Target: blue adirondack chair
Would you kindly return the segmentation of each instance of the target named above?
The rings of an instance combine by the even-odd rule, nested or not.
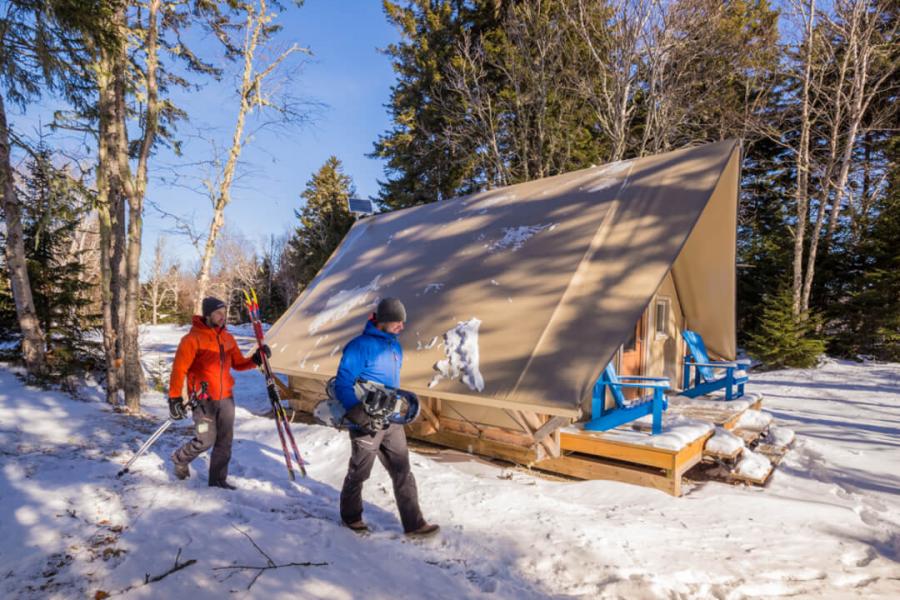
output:
[[[629,376],[618,376],[612,363],[609,363],[594,386],[592,401],[592,419],[585,424],[585,430],[605,431],[649,414],[653,415],[652,431],[654,435],[662,432],[662,412],[669,406],[663,392],[670,387],[668,378]],[[626,400],[622,391],[626,388],[645,389],[653,390],[651,395],[634,400]],[[615,402],[616,407],[610,410],[605,407],[606,390],[608,386]]]
[[[684,389],[681,394],[688,397],[695,397],[719,390],[725,389],[726,402],[741,397],[744,393],[744,386],[749,379],[746,373],[748,366],[744,361],[711,361],[702,338],[698,333],[688,330],[683,330],[683,337],[688,349],[685,357],[683,370],[684,384]],[[724,369],[725,375],[716,374],[716,369]]]

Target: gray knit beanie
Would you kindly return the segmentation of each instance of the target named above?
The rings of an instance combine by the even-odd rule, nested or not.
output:
[[[376,311],[376,319],[378,323],[397,322],[405,322],[407,318],[406,310],[402,302],[396,298],[384,298],[378,303]]]

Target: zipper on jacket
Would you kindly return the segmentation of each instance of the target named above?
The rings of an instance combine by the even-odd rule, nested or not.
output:
[[[216,333],[217,344],[219,348],[220,368],[220,375],[219,400],[223,400],[223,374],[225,366],[225,357],[224,348],[220,340],[219,336],[220,332],[217,328]]]

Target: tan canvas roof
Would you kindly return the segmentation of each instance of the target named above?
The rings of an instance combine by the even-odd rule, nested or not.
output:
[[[575,417],[601,371],[629,334],[667,272],[671,269],[688,325],[704,334],[711,351],[729,359],[734,356],[735,248],[737,194],[740,150],[736,141],[723,142],[587,169],[460,198],[378,215],[357,222],[318,276],[268,332],[274,368],[281,373],[326,379],[336,373],[343,346],[359,333],[380,297],[400,297],[407,307],[408,323],[400,338],[405,354],[401,377],[403,387],[433,397]]]

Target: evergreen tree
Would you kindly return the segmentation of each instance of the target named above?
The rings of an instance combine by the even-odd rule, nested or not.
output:
[[[342,172],[342,163],[332,155],[307,183],[306,187],[301,196],[307,203],[301,210],[294,211],[300,223],[289,243],[289,268],[296,279],[299,289],[304,288],[316,275],[339,244],[354,222],[354,218],[349,211],[348,200],[355,192],[351,178]]]
[[[780,199],[789,198],[793,177],[791,156],[784,148],[769,140],[761,140],[746,147],[742,167],[737,239],[737,328],[740,344],[744,343],[748,335],[757,329],[763,301],[767,292],[777,290],[784,274],[790,271],[792,255],[790,227],[791,207]]]
[[[47,333],[49,376],[55,379],[86,369],[94,368],[99,358],[99,346],[88,338],[88,333],[99,325],[99,316],[92,311],[92,295],[94,284],[86,279],[83,252],[75,242],[78,231],[85,221],[91,205],[91,193],[64,170],[52,165],[52,152],[47,147],[39,147],[27,165],[19,195],[23,201],[22,221],[28,273],[31,283],[37,317],[43,330]],[[10,317],[4,314],[4,321]]]
[[[887,188],[874,208],[870,227],[859,233],[860,241],[846,253],[845,270],[843,293],[829,308],[829,314],[836,330],[832,348],[836,353],[854,358],[863,355],[891,361],[900,361],[900,238],[900,167],[897,159],[900,148],[900,136],[895,135],[881,144],[888,159],[889,174]]]
[[[444,109],[442,101],[447,93],[447,71],[458,55],[458,47],[464,31],[474,36],[496,27],[500,3],[495,0],[410,0],[402,7],[399,2],[385,0],[384,7],[388,20],[400,30],[401,42],[389,45],[384,52],[392,58],[398,79],[392,90],[389,108],[394,125],[390,131],[379,137],[372,155],[386,160],[387,181],[382,182],[381,203],[394,209],[451,198],[459,192],[470,173],[471,164],[476,148],[442,143],[442,135],[450,126],[452,117]]]
[[[792,294],[788,287],[784,286],[775,294],[765,296],[762,303],[760,320],[757,330],[748,336],[747,347],[750,355],[762,361],[765,368],[782,368],[786,367],[807,368],[815,366],[818,358],[825,350],[825,343],[823,339],[816,337],[815,332],[821,324],[821,318],[817,315],[802,315],[796,318],[792,312]]]

